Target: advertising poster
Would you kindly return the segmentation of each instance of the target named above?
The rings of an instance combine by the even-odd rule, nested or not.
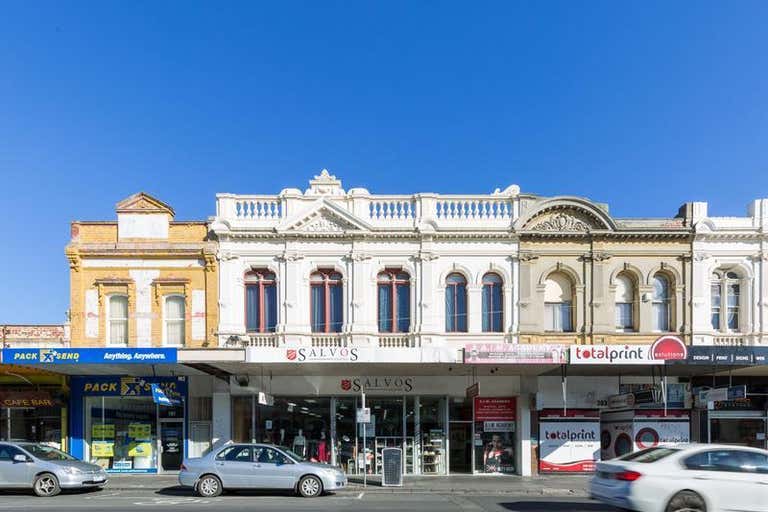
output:
[[[661,445],[673,445],[690,443],[690,429],[689,422],[685,421],[635,421],[634,426],[634,446],[636,450],[640,450]]]
[[[601,450],[600,429],[600,423],[596,421],[540,421],[539,427],[540,431],[539,447],[540,453],[540,472],[589,472],[595,470],[595,463],[599,458]]]
[[[475,421],[514,421],[516,418],[516,398],[486,398],[476,397],[474,400],[474,407]]]
[[[149,442],[134,442],[129,445],[128,450],[128,457],[148,457],[152,455],[152,444]]]
[[[92,425],[92,439],[114,439],[115,435],[115,424],[102,424],[98,423]]]
[[[634,444],[633,439],[633,422],[630,420],[628,421],[605,422],[601,423],[600,445],[601,451],[601,460],[609,460],[632,452]]]
[[[98,441],[92,443],[91,448],[92,453],[92,457],[97,458],[108,458],[114,456],[114,442],[108,441]]]
[[[151,424],[145,423],[130,423],[128,429],[128,436],[133,439],[138,440],[147,440],[151,439]]]

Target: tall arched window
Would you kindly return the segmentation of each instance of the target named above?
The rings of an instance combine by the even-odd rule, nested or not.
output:
[[[275,332],[277,321],[277,302],[276,277],[274,273],[266,269],[254,269],[245,274],[246,310],[246,332],[268,333]]]
[[[446,279],[445,297],[446,305],[446,332],[467,332],[467,299],[466,280],[463,275],[456,273],[450,273]]]
[[[488,273],[483,276],[482,285],[482,328],[483,332],[502,332],[503,328],[503,293],[502,286],[503,282],[500,276],[495,273]]]
[[[740,279],[738,273],[731,271],[717,271],[712,274],[711,281],[711,318],[712,328],[717,331],[726,332],[726,331],[737,332],[740,330],[739,320],[740,316]],[[722,313],[722,297],[726,296],[726,315],[723,320]]]
[[[652,298],[653,318],[653,329],[656,331],[665,332],[670,330],[670,308],[671,304],[669,279],[664,274],[656,274],[653,279],[653,294]]]
[[[166,297],[165,302],[165,341],[166,345],[175,346],[180,346],[184,345],[185,339],[185,300],[183,296],[174,295]]]
[[[127,345],[128,341],[128,297],[124,295],[111,295],[108,300],[108,343],[115,345]]]
[[[553,332],[573,332],[573,286],[569,277],[561,272],[554,272],[547,277],[545,284],[545,330]]]
[[[379,332],[408,332],[410,328],[410,274],[397,269],[388,269],[379,273],[377,277],[378,299],[378,324]]]
[[[329,333],[336,333],[341,332],[343,324],[343,299],[342,278],[341,274],[333,270],[321,269],[311,274],[310,278],[311,292],[311,324],[312,332]]]
[[[626,274],[620,274],[616,277],[615,284],[615,301],[616,323],[616,330],[624,332],[635,331],[634,311],[635,309],[635,297],[634,284],[632,278]]]

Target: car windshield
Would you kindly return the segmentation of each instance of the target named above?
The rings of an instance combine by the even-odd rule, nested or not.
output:
[[[295,453],[291,450],[288,448],[284,446],[279,446],[280,449],[292,459],[296,462],[302,462],[307,460],[307,459]]]
[[[44,460],[58,461],[69,460],[77,460],[77,459],[55,448],[49,446],[38,444],[19,444],[19,446],[37,458]]]
[[[619,458],[619,460],[636,462],[641,463],[652,463],[662,459],[680,450],[677,449],[665,447],[653,447],[625,455]]]

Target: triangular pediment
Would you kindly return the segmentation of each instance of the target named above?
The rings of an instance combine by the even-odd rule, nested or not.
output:
[[[370,227],[367,223],[340,207],[327,200],[318,200],[308,208],[287,219],[275,229],[279,232],[288,232],[330,234],[339,234],[370,231]]]
[[[148,214],[165,213],[172,217],[175,215],[174,211],[169,205],[150,195],[140,191],[117,203],[116,208],[116,213],[144,213]]]

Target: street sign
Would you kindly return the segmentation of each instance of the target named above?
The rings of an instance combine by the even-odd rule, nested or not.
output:
[[[357,423],[362,423],[366,424],[371,422],[371,412],[369,406],[364,408],[358,408],[356,412],[357,412],[356,417]]]

